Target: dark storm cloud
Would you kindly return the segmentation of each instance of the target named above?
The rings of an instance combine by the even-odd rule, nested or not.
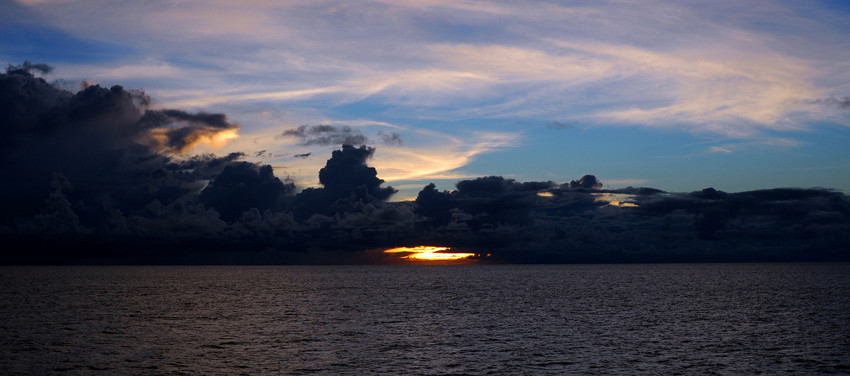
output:
[[[292,182],[284,183],[274,176],[272,167],[268,165],[262,166],[246,162],[241,162],[228,165],[218,174],[200,194],[200,201],[208,206],[217,210],[225,220],[232,221],[240,217],[242,213],[254,208],[261,212],[266,210],[279,211],[287,207],[288,200],[292,197],[295,188]]]
[[[378,178],[376,169],[368,166],[366,162],[373,154],[376,149],[363,146],[357,148],[350,145],[343,145],[341,150],[335,150],[325,166],[319,172],[319,180],[323,187],[305,189],[296,197],[295,204],[296,213],[302,218],[315,214],[330,214],[351,209],[356,202],[368,203],[387,200],[396,190],[391,187],[381,187],[384,181]]]
[[[569,183],[569,187],[572,188],[599,189],[601,189],[603,185],[594,175],[586,175],[578,180],[574,180]]]
[[[143,91],[93,85],[76,92],[65,91],[32,74],[50,70],[37,64],[26,63],[0,74],[1,162],[3,207],[0,216],[1,262],[6,263],[310,263],[376,262],[375,251],[400,246],[434,245],[490,255],[488,262],[541,263],[564,262],[805,261],[850,260],[850,197],[828,189],[781,188],[729,193],[710,188],[687,193],[672,193],[648,187],[608,189],[592,174],[567,182],[521,182],[496,175],[458,181],[454,191],[439,191],[433,183],[424,187],[413,202],[387,202],[397,190],[386,185],[368,161],[377,151],[372,147],[343,144],[318,173],[320,187],[299,190],[292,181],[276,177],[271,166],[240,161],[246,154],[174,156],[202,138],[237,129],[224,115],[170,110],[150,110],[150,99]],[[366,137],[349,128],[318,125],[287,130],[284,136],[300,138],[304,144],[332,144],[353,139],[365,142]],[[396,133],[379,133],[381,143],[399,146],[402,140]],[[311,154],[273,153],[263,150],[252,155],[307,157]]]
[[[179,110],[166,109],[168,110],[146,110],[138,122],[141,127],[148,130],[147,143],[155,148],[172,152],[183,152],[202,141],[211,141],[219,134],[224,131],[237,129],[238,126],[227,121],[225,114],[217,114],[203,113],[192,114]]]
[[[89,216],[96,217],[95,208],[109,207],[124,210],[134,210],[153,199],[172,200],[198,191],[202,186],[199,181],[212,178],[239,154],[222,158],[206,156],[175,160],[161,148],[151,144],[150,139],[167,140],[168,149],[180,149],[193,142],[199,133],[209,134],[222,129],[231,129],[235,127],[225,121],[223,115],[193,114],[172,110],[145,112],[151,100],[141,90],[126,90],[117,84],[108,89],[94,84],[74,93],[59,88],[32,74],[26,69],[14,68],[0,75],[0,116],[3,120],[2,163],[4,173],[15,177],[15,184],[5,184],[0,189],[5,197],[16,197],[2,214],[2,221],[8,221],[17,216],[37,213],[50,190],[50,182],[55,172],[64,176],[74,188],[64,193],[76,202],[81,202],[79,213],[90,212]]]
[[[419,194],[416,200],[416,213],[426,218],[429,226],[463,225],[477,228],[488,225],[493,226],[501,224],[530,224],[530,212],[540,198],[537,193],[557,186],[552,182],[531,182],[521,183],[498,176],[490,176],[461,181],[456,184],[457,190],[452,192],[438,192],[433,184],[426,186]]]
[[[216,128],[236,128],[236,126],[227,122],[225,114],[215,114],[203,113],[191,114],[184,111],[171,109],[173,110],[146,110],[144,116],[140,119],[140,123],[149,127],[161,127],[171,125],[179,121]]]
[[[326,146],[341,145],[345,144],[350,145],[364,145],[370,140],[364,135],[358,131],[346,126],[338,127],[330,125],[321,125],[304,125],[284,131],[280,136],[285,137],[292,137],[300,139],[299,144],[304,146],[317,145]]]

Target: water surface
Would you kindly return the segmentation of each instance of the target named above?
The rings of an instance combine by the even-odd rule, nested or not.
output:
[[[0,374],[477,374],[826,374],[850,373],[850,264],[665,264],[661,265],[450,266],[394,266],[166,267],[0,267]]]

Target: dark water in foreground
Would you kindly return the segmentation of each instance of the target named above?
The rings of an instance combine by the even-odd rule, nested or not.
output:
[[[850,264],[674,264],[670,265],[495,266],[138,267],[26,267],[0,268],[0,374],[611,374],[807,374],[850,373]]]

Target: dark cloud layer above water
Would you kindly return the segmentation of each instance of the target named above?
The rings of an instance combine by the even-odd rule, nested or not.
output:
[[[413,202],[388,202],[396,190],[384,184],[379,172],[367,163],[376,150],[365,145],[367,138],[349,127],[304,126],[284,132],[282,136],[299,138],[302,145],[339,145],[318,173],[321,187],[304,188],[289,179],[276,177],[271,166],[241,161],[244,154],[188,156],[193,144],[239,128],[222,114],[191,113],[176,109],[150,109],[150,100],[143,91],[93,85],[74,93],[59,88],[37,76],[50,71],[50,66],[29,63],[10,67],[0,77],[0,116],[3,134],[0,158],[4,182],[1,186],[0,237],[5,245],[0,258],[3,263],[334,263],[387,261],[379,250],[399,246],[436,245],[492,255],[480,262],[602,262],[850,260],[850,199],[840,192],[819,188],[782,188],[730,193],[709,189],[687,193],[671,193],[644,187],[607,190],[593,174],[567,182],[520,182],[495,175],[459,181],[453,191],[439,191],[434,184],[425,185]],[[401,147],[401,138],[396,133],[380,133],[382,143]]]

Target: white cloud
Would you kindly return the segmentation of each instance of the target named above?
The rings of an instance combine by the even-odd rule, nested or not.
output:
[[[283,128],[305,124],[344,122],[353,116],[338,109],[367,101],[370,107],[355,115],[367,129],[404,120],[418,125],[397,128],[423,141],[399,148],[381,147],[374,161],[385,180],[453,177],[476,156],[516,144],[519,137],[515,127],[499,135],[479,133],[481,126],[457,132],[453,139],[443,131],[427,130],[427,120],[532,119],[561,119],[585,124],[673,128],[728,139],[743,139],[745,146],[764,146],[765,135],[814,128],[814,119],[850,124],[846,114],[811,102],[815,98],[848,96],[850,52],[846,22],[827,11],[796,2],[680,1],[596,1],[581,5],[543,2],[415,0],[349,2],[333,0],[271,2],[261,1],[174,1],[102,2],[26,1],[26,6],[40,14],[50,25],[75,36],[121,45],[137,52],[122,59],[89,65],[55,63],[63,74],[125,85],[124,78],[139,80],[158,105],[218,112],[222,109],[245,126],[233,146],[301,153],[310,151],[272,136]],[[284,171],[313,180],[330,150],[316,150],[311,158],[271,160]],[[308,114],[253,124],[258,105],[283,114]],[[723,144],[715,152],[738,150]]]

